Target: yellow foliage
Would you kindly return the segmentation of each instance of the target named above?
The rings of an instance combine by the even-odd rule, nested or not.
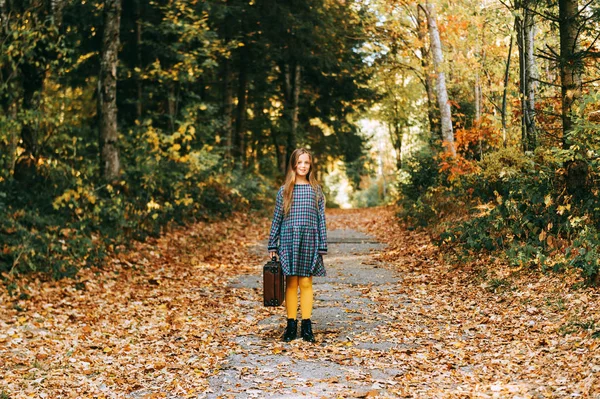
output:
[[[532,162],[522,153],[509,148],[503,148],[484,157],[480,164],[482,170],[482,174],[485,179],[490,182],[495,182],[516,176],[528,167]]]

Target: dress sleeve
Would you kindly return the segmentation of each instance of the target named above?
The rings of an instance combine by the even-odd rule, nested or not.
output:
[[[327,239],[326,223],[325,214],[325,199],[321,191],[321,194],[318,199],[318,236],[319,240],[318,245],[318,253],[322,254],[326,254],[328,250]]]
[[[281,226],[283,219],[284,215],[283,204],[283,187],[281,187],[278,192],[276,199],[274,214],[271,226],[268,244],[268,251],[270,252],[278,250],[279,245],[279,241]]]

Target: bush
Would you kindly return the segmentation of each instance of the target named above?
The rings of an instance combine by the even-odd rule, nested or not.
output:
[[[539,150],[535,154],[525,155],[502,150],[483,159],[481,173],[467,177],[479,199],[488,202],[483,212],[479,211],[466,221],[447,228],[440,236],[440,242],[446,244],[459,244],[466,252],[503,250],[512,266],[536,267],[543,269],[561,270],[566,266],[576,267],[582,271],[582,275],[588,283],[596,282],[599,269],[596,250],[599,236],[595,227],[600,221],[597,217],[598,200],[587,196],[587,200],[577,200],[565,190],[564,170],[553,152]]]
[[[56,278],[75,275],[78,269],[85,264],[94,264],[105,255],[105,246],[99,245],[96,234],[97,229],[94,222],[96,213],[88,205],[96,206],[96,193],[81,186],[72,189],[82,182],[77,174],[68,168],[62,166],[50,167],[46,164],[41,163],[27,173],[35,173],[36,179],[12,180],[4,181],[0,185],[4,195],[0,197],[0,242],[4,243],[0,256],[0,272],[14,274],[30,272],[44,272]],[[52,198],[56,198],[65,206],[57,206]],[[23,190],[23,183],[28,184],[29,190]],[[57,196],[60,191],[63,195]]]
[[[267,180],[261,177],[246,177],[239,171],[232,172],[225,167],[221,156],[205,146],[195,150],[186,144],[193,136],[193,130],[188,124],[173,135],[165,135],[148,126],[143,126],[129,137],[131,141],[123,145],[122,160],[127,170],[116,183],[98,185],[96,164],[82,159],[72,165],[58,160],[41,158],[36,162],[22,162],[16,170],[14,178],[0,179],[0,272],[6,281],[18,274],[36,272],[57,278],[75,276],[79,268],[100,264],[106,255],[135,240],[143,240],[149,235],[157,237],[168,224],[225,217],[234,211],[261,208],[268,192]]]
[[[426,192],[428,188],[444,183],[440,179],[441,175],[439,171],[440,165],[437,159],[429,149],[424,149],[411,156],[404,164],[403,170],[405,178],[400,180],[398,190],[401,196],[401,201],[415,201]]]
[[[406,161],[398,187],[400,198],[398,202],[400,206],[399,217],[419,226],[428,226],[433,220],[438,220],[446,214],[460,211],[459,208],[464,208],[466,196],[460,183],[449,181],[449,171],[442,171],[442,165],[439,158],[433,155],[431,151],[426,149],[417,153]]]
[[[400,215],[414,223],[424,225],[442,216],[445,210],[452,210],[452,220],[437,227],[443,230],[438,241],[440,245],[457,246],[468,255],[480,251],[502,251],[511,265],[559,271],[567,267],[578,268],[587,283],[599,284],[600,262],[598,248],[600,237],[600,191],[595,183],[600,181],[600,147],[599,124],[584,117],[591,106],[595,110],[600,99],[600,93],[585,96],[581,101],[577,115],[573,115],[575,123],[562,148],[539,148],[535,152],[523,154],[519,149],[506,148],[487,154],[477,165],[461,168],[460,162],[440,162],[428,152],[420,152],[407,162],[406,178],[400,185],[402,210]],[[460,221],[460,203],[478,205],[469,209],[466,220]],[[453,168],[462,173],[452,173]]]

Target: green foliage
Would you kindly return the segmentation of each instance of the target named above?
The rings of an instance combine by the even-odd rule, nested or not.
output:
[[[511,266],[558,270],[568,267],[578,268],[587,283],[596,285],[600,268],[597,249],[600,237],[597,230],[600,225],[600,201],[598,190],[590,186],[588,182],[596,180],[600,175],[596,154],[599,148],[597,138],[593,137],[590,122],[580,119],[578,125],[569,136],[569,149],[538,150],[533,154],[523,154],[513,150],[505,149],[489,155],[480,162],[481,173],[465,177],[475,196],[487,203],[484,207],[480,207],[469,220],[449,227],[440,235],[440,242],[448,245],[459,244],[466,252],[486,250],[503,250]],[[586,175],[578,183],[576,192],[570,189],[569,164],[575,161],[585,164]]]
[[[594,283],[598,283],[598,279],[600,271],[600,253],[598,250],[598,243],[600,243],[600,235],[595,227],[586,225],[578,232],[573,241],[571,246],[565,251],[569,266],[580,269],[587,282]]]
[[[271,183],[270,180],[261,175],[247,173],[240,169],[236,169],[232,173],[228,182],[228,186],[232,188],[232,192],[241,204],[249,209],[258,210],[264,210],[266,203],[272,202],[275,195],[270,187]]]
[[[154,145],[153,140],[159,140],[159,144],[144,157],[136,153],[136,163],[117,185],[95,185],[93,176],[84,176],[79,172],[60,164],[50,166],[46,164],[38,165],[32,174],[36,178],[25,182],[13,180],[0,184],[0,241],[4,244],[0,256],[0,273],[7,273],[6,278],[13,274],[33,272],[47,273],[56,278],[74,276],[79,268],[97,264],[111,251],[133,239],[143,239],[149,235],[157,236],[167,224],[223,217],[234,211],[259,207],[267,192],[266,181],[258,178],[244,179],[239,172],[231,175],[238,177],[226,181],[220,173],[223,163],[219,156],[206,149],[191,151],[184,156],[174,150],[172,136],[161,141],[152,128],[141,134],[148,145]],[[31,189],[23,196],[23,183]]]
[[[481,174],[478,181],[484,184],[485,190],[488,194],[496,191],[503,194],[502,189],[510,186],[511,180],[518,179],[521,174],[531,169],[533,165],[533,161],[521,152],[517,151],[513,148],[503,148],[489,154],[485,155],[480,163],[481,170]]]
[[[564,325],[560,327],[559,332],[563,335],[567,335],[577,333],[581,331],[591,331],[597,328],[598,323],[594,320],[587,320],[583,321],[575,319],[570,321]],[[598,338],[598,331],[594,331],[592,334],[592,338]]]
[[[407,178],[399,182],[399,191],[403,199],[415,201],[419,199],[429,188],[439,184],[440,171],[440,165],[434,154],[430,149],[426,148],[418,152],[405,161],[404,166],[404,170],[407,174]]]
[[[493,278],[488,281],[487,289],[492,292],[497,292],[506,290],[510,289],[511,285],[511,282],[505,279]]]
[[[95,194],[76,185],[83,182],[72,169],[63,167],[52,167],[47,164],[36,165],[35,178],[25,181],[14,180],[0,184],[5,194],[0,200],[0,240],[3,244],[0,260],[0,273],[46,272],[55,277],[73,276],[82,265],[94,263],[103,257],[105,251],[102,247],[95,245],[94,228],[87,220],[88,216],[84,213],[80,203],[84,202],[88,204],[94,201]],[[61,191],[65,207],[56,209],[52,201]],[[30,190],[23,191],[22,184],[27,186]]]
[[[444,176],[439,172],[440,168],[439,162],[430,149],[423,149],[413,155],[404,162],[404,170],[398,185],[398,190],[400,194],[400,198],[398,204],[401,206],[399,216],[418,226],[425,226],[435,219],[438,214],[438,210],[443,208],[444,197],[448,195],[447,191],[448,187],[444,185]]]

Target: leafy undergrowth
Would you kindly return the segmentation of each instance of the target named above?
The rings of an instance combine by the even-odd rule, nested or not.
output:
[[[233,353],[244,354],[234,338],[244,335],[261,335],[257,322],[283,309],[265,309],[260,302],[260,291],[242,288],[227,288],[227,280],[240,274],[257,273],[265,259],[246,250],[268,234],[268,219],[236,214],[227,221],[210,224],[201,223],[140,246],[131,255],[115,257],[104,270],[83,270],[79,281],[42,282],[31,280],[19,299],[1,293],[0,340],[0,389],[6,397],[121,397],[135,392],[135,397],[201,397],[209,389],[207,377],[219,373],[224,358]],[[326,360],[345,366],[360,367],[364,372],[328,379],[338,397],[346,381],[366,384],[373,389],[355,396],[350,390],[341,397],[366,396],[464,398],[468,397],[529,398],[596,397],[600,394],[600,354],[598,294],[594,289],[572,287],[580,278],[574,274],[545,274],[516,271],[488,257],[453,263],[431,243],[426,231],[408,231],[395,222],[395,209],[387,207],[356,210],[328,210],[328,229],[351,228],[372,234],[389,247],[373,257],[382,265],[399,271],[403,282],[386,294],[374,286],[362,291],[377,304],[377,312],[390,320],[353,338],[355,342],[387,342],[392,344],[388,351],[368,351],[346,341],[327,345],[282,344],[277,337],[266,337],[263,343],[265,352],[318,362]],[[369,371],[399,369],[397,376],[385,381],[374,381]],[[265,398],[278,389],[274,380],[262,379],[259,385]],[[295,375],[279,376],[291,384],[307,384],[311,381],[293,381]],[[407,307],[391,298],[408,297],[412,305]],[[249,369],[246,377],[256,379]],[[325,398],[333,393],[321,392]]]

